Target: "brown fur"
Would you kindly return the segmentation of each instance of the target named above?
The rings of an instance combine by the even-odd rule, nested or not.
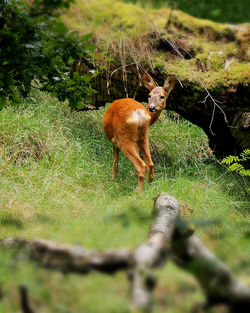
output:
[[[149,106],[145,107],[140,103],[130,98],[115,100],[109,107],[105,113],[102,122],[104,131],[107,137],[113,143],[113,172],[112,177],[115,178],[118,171],[118,164],[119,150],[122,150],[125,155],[135,168],[138,176],[138,192],[142,191],[144,187],[145,173],[147,167],[149,175],[148,178],[150,183],[153,179],[154,175],[154,165],[151,157],[148,136],[148,132],[149,126],[153,124],[158,118],[161,112],[166,106],[166,100],[170,92],[174,86],[174,78],[170,75],[166,80],[163,87],[157,87],[150,75],[144,73],[143,80],[144,86],[150,90]],[[140,158],[139,153],[141,150],[145,162]],[[150,112],[150,106],[157,112]],[[164,99],[159,98],[164,96]]]

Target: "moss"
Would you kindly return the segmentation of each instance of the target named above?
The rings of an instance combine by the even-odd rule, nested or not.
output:
[[[125,3],[121,1],[102,0],[94,1],[77,0],[74,5],[72,5],[70,9],[63,17],[64,20],[70,28],[78,31],[82,34],[89,32],[93,32],[97,35],[107,39],[112,32],[112,37],[116,37],[118,38],[121,36],[125,37],[137,33],[142,33],[147,32],[152,21],[151,18],[154,18],[154,14],[152,14],[152,10],[143,8],[138,5],[134,4]],[[145,20],[145,16],[150,16],[150,19]]]
[[[195,18],[183,12],[179,11],[175,11],[175,12],[172,19],[173,19],[173,23],[176,27],[180,29],[197,36],[202,35],[202,36],[206,35],[207,39],[212,40],[217,40],[222,38],[223,37],[228,39],[229,40],[233,40],[234,38],[234,34],[233,30],[228,28],[225,24],[216,23],[209,20]]]
[[[250,64],[246,62],[249,54],[246,48],[249,44],[249,27],[245,25],[235,27],[196,18],[179,11],[174,11],[169,22],[170,12],[168,8],[153,9],[149,8],[142,8],[139,4],[125,3],[121,1],[105,0],[77,0],[63,18],[70,28],[84,34],[90,32],[94,33],[97,44],[115,59],[113,68],[134,62],[139,63],[146,69],[156,70],[164,75],[168,73],[176,75],[181,81],[196,82],[196,78],[190,70],[189,66],[198,74],[206,86],[211,89],[241,84],[248,85],[249,81]],[[187,60],[182,60],[169,46],[166,39],[171,40]]]
[[[248,61],[250,61],[250,27],[249,25],[245,25],[247,26],[242,27],[238,33],[237,35],[237,39],[238,53],[239,58]]]

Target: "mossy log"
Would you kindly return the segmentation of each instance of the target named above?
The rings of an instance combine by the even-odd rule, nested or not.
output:
[[[250,109],[249,102],[250,96],[248,86],[237,85],[237,89],[224,88],[210,90],[210,92],[216,100],[221,101],[220,107],[225,113],[227,120],[222,112],[217,107],[213,117],[214,104],[209,98],[204,104],[203,102],[207,95],[205,91],[197,87],[198,83],[182,81],[181,85],[177,83],[168,100],[166,109],[174,111],[194,124],[202,128],[209,138],[209,144],[214,153],[217,157],[221,157],[232,154],[239,154],[242,150],[250,147]],[[94,87],[98,92],[93,97],[93,106],[98,107],[104,105],[108,102],[112,102],[115,99],[124,98],[127,96],[123,84],[123,79],[121,74],[117,73],[112,79],[109,89],[107,89],[107,79],[100,74],[95,81]],[[127,74],[128,96],[134,98],[138,101],[143,102],[147,102],[148,92],[145,88],[139,86],[140,82],[140,78],[135,67],[131,67]],[[160,85],[164,82],[164,74],[153,75]]]
[[[182,12],[164,7],[157,9],[144,8],[138,5],[110,0],[78,0],[62,18],[70,29],[77,30],[80,34],[93,33],[93,39],[100,50],[105,50],[109,60],[105,64],[105,59],[99,54],[99,64],[106,65],[106,69],[95,79],[94,86],[97,92],[93,98],[93,105],[98,107],[119,98],[132,97],[139,101],[147,101],[147,91],[140,87],[140,77],[144,70],[148,71],[158,83],[162,84],[168,73],[176,76],[178,82],[167,103],[167,109],[175,111],[188,120],[202,128],[209,138],[210,147],[219,158],[229,154],[238,154],[241,150],[250,146],[250,107],[249,103],[250,63],[250,24],[234,25],[222,24],[196,18]],[[225,113],[228,122],[219,107],[214,108],[214,104],[211,98],[206,98],[207,94],[202,86],[201,81]],[[169,42],[173,44],[180,53],[175,51]]]

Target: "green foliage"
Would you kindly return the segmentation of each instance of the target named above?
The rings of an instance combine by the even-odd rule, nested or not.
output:
[[[250,18],[249,12],[248,7],[249,9],[249,4],[248,0],[238,0],[237,2],[233,1],[223,0],[218,1],[216,0],[211,0],[207,1],[203,0],[172,0],[172,2],[176,3],[178,9],[197,17],[213,20],[217,22],[240,23],[245,22],[249,22]]]
[[[88,70],[92,67],[91,60],[95,57],[94,52],[96,46],[88,42],[92,37],[91,33],[80,38],[77,37],[75,33],[68,32],[65,26],[60,21],[53,24],[53,33],[51,29],[50,30],[49,36],[44,39],[44,52],[49,63],[44,69],[46,75],[42,75],[39,80],[42,84],[42,89],[53,93],[59,100],[63,101],[68,100],[71,107],[79,109],[83,108],[85,103],[89,103],[91,100],[91,95],[95,92],[91,87],[91,79],[97,75],[98,71],[93,69],[91,74]],[[84,73],[79,74],[77,70],[72,73],[72,63],[79,62],[87,67]]]
[[[71,66],[74,61],[81,61],[88,68],[92,66],[92,59],[94,55],[95,46],[90,43],[91,35],[87,35],[80,39],[76,33],[70,32],[60,19],[56,17],[60,8],[68,7],[71,1],[69,0],[53,0],[55,1],[42,0],[36,1],[30,7],[25,1],[9,0],[0,2],[0,39],[1,43],[0,54],[0,109],[10,100],[13,105],[20,104],[22,97],[26,97],[30,90],[34,80],[39,81],[39,88],[51,92],[63,101],[68,100],[71,107],[76,108],[82,108],[86,102],[90,101],[91,94],[95,91],[91,88],[90,82],[93,75],[86,71],[80,75],[76,73],[71,73]]]
[[[68,8],[73,1],[74,3],[74,0],[37,0],[33,2],[31,7],[30,8],[30,12],[32,16],[37,16],[42,15],[51,16],[57,14],[59,9]]]
[[[232,1],[224,0],[216,1],[218,0],[208,0],[210,1],[202,0],[124,0],[122,1],[137,3],[135,2],[139,2],[143,5],[151,5],[155,7],[166,6],[171,6],[178,9],[183,11],[191,15],[201,18],[210,19],[217,22],[223,22],[238,23],[249,22],[250,18],[249,9],[249,1],[247,0]]]
[[[249,176],[250,178],[250,169],[245,168],[245,164],[249,163],[250,157],[250,149],[244,149],[242,153],[239,156],[235,156],[231,155],[223,159],[221,163],[227,165],[229,170],[233,172],[237,172],[242,175],[245,176]]]

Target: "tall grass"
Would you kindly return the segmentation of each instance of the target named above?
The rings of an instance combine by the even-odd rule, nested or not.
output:
[[[161,118],[150,130],[150,139],[156,175],[155,181],[150,185],[146,182],[145,191],[140,197],[135,191],[137,183],[133,167],[121,153],[119,164],[119,172],[116,181],[111,181],[112,157],[112,147],[102,132],[101,119],[106,108],[91,112],[70,112],[66,104],[62,104],[52,97],[45,93],[34,91],[20,108],[10,107],[0,111],[0,236],[21,236],[31,238],[43,238],[71,244],[80,244],[87,248],[105,249],[110,248],[133,247],[145,240],[152,217],[152,198],[162,191],[168,192],[184,202],[193,209],[193,217],[199,235],[214,252],[232,266],[239,276],[246,272],[242,266],[248,264],[249,254],[247,197],[243,187],[247,182],[226,171],[213,157],[208,147],[207,139],[202,130],[170,112],[162,114]],[[19,312],[18,284],[26,284],[30,290],[31,302],[36,312],[127,312],[128,302],[127,294],[128,288],[125,275],[121,274],[111,278],[95,274],[84,278],[73,275],[64,276],[58,273],[50,273],[45,270],[38,269],[32,264],[12,260],[12,255],[0,249],[0,289],[2,296],[0,300],[0,312]],[[202,301],[202,295],[195,281],[171,265],[161,271],[159,285],[156,291],[156,312],[165,312],[167,306],[170,312],[188,312],[195,301]],[[249,280],[249,275],[242,278]]]

